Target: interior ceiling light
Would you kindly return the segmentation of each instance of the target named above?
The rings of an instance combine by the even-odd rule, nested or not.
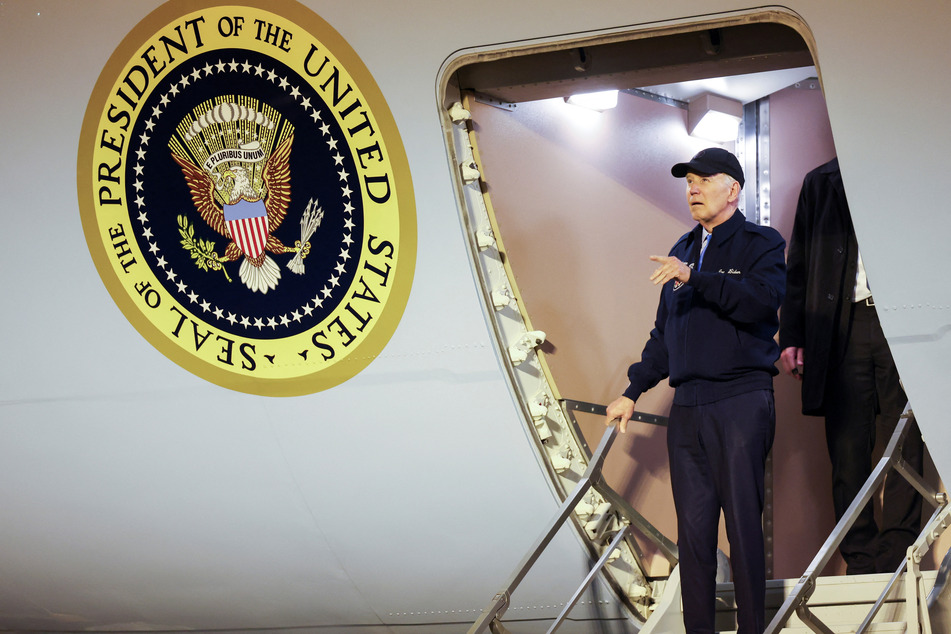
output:
[[[567,103],[583,107],[600,112],[616,107],[618,98],[618,90],[603,91],[572,95],[564,99]]]
[[[703,93],[689,102],[688,107],[688,135],[720,143],[736,140],[740,122],[743,116],[743,106],[740,102],[709,93]]]

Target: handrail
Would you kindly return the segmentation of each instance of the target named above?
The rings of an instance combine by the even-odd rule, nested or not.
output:
[[[593,486],[631,526],[635,528],[656,547],[673,568],[679,561],[679,551],[676,543],[665,536],[631,505],[626,499],[611,488],[603,479],[599,479]],[[582,401],[566,399],[562,402],[578,437],[584,438],[573,412],[578,411],[600,416],[606,416],[606,406]],[[630,420],[665,427],[669,424],[667,417],[635,411]]]
[[[571,413],[575,411],[579,411],[600,416],[606,416],[607,407],[605,405],[570,399],[562,399],[561,402],[570,416],[572,424],[574,425],[579,436],[583,436],[574,417]],[[635,411],[631,418],[632,421],[641,422],[664,427],[668,426],[668,418],[663,416]]]
[[[504,588],[496,594],[477,620],[469,630],[467,634],[478,634],[485,631],[491,624],[500,621],[509,604],[511,595],[557,533],[564,522],[591,487],[595,477],[600,477],[600,472],[606,455],[617,435],[617,425],[611,425],[606,431],[584,474],[575,489],[563,502],[543,533],[539,537],[510,577]]]
[[[546,634],[552,634],[557,630],[567,617],[571,610],[580,599],[584,592],[590,585],[594,579],[596,574],[604,567],[612,553],[626,536],[630,528],[629,526],[624,526],[617,533],[608,547],[573,594],[571,598],[566,604]]]
[[[808,610],[808,601],[815,589],[819,574],[829,561],[849,530],[884,479],[889,469],[893,468],[907,480],[922,494],[924,499],[936,506],[947,505],[947,495],[930,490],[919,475],[910,469],[901,456],[901,448],[910,422],[915,419],[909,403],[902,413],[881,459],[829,536],[765,630],[764,634],[776,634],[784,627],[794,610],[809,628],[816,632],[829,632],[828,628]],[[899,578],[905,566],[904,560],[889,583],[879,601],[873,606],[872,612],[857,632],[862,632],[872,620],[895,581]],[[937,511],[922,534],[931,529],[931,524],[942,514]]]
[[[909,554],[912,566],[916,568],[921,559],[928,551],[933,543],[940,535],[947,526],[951,509],[948,505],[948,497],[946,493],[933,493],[929,496],[923,496],[930,501],[933,500],[937,507],[914,543],[909,549]],[[869,613],[857,629],[855,634],[864,634],[882,606],[891,590],[903,573],[907,572],[916,573],[909,569],[909,560],[906,556],[890,579]]]
[[[606,563],[610,554],[628,534],[631,527],[637,528],[645,537],[655,544],[673,566],[677,564],[677,546],[665,537],[603,481],[602,470],[607,453],[617,437],[618,430],[616,423],[608,426],[596,450],[589,458],[587,468],[571,494],[566,497],[545,529],[513,572],[503,588],[495,595],[474,624],[468,629],[468,634],[479,634],[489,629],[493,632],[505,632],[500,620],[508,608],[513,593],[578,504],[591,489],[595,488],[630,525],[621,527],[606,550],[569,601],[548,632],[553,632],[562,622],[597,573]],[[577,401],[563,401],[573,424],[577,425],[570,411],[584,411],[594,414],[606,415],[606,406]],[[636,412],[631,420],[666,425],[666,418],[649,414]]]

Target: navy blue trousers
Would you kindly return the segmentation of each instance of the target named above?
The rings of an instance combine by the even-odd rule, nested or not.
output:
[[[760,390],[696,406],[673,406],[669,417],[668,448],[673,496],[677,514],[684,623],[687,634],[714,634],[715,594],[719,517],[723,511],[729,541],[736,600],[738,634],[762,634],[765,626],[765,557],[762,525],[765,463],[773,442],[775,427],[774,400],[772,390]]]

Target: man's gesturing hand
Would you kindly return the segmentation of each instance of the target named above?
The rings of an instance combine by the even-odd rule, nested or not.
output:
[[[655,256],[651,255],[650,260],[660,263],[660,265],[651,275],[650,280],[655,284],[663,284],[671,280],[676,280],[682,283],[686,283],[689,279],[691,270],[688,266],[677,258],[672,256]]]

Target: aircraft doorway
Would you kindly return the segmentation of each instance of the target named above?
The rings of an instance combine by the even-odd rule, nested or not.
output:
[[[599,403],[610,403],[627,385],[626,368],[637,359],[654,319],[658,290],[647,279],[654,266],[646,256],[663,253],[693,225],[684,200],[682,183],[670,175],[669,167],[716,143],[689,136],[687,103],[705,92],[734,97],[744,105],[743,127],[737,139],[720,144],[741,157],[747,176],[743,209],[748,219],[773,226],[789,241],[803,175],[835,156],[832,132],[805,29],[783,13],[728,18],[713,24],[673,27],[657,33],[609,34],[598,40],[542,45],[533,54],[520,47],[457,65],[447,85],[446,106],[457,97],[470,116],[472,155],[467,147],[458,148],[463,181],[478,184],[490,218],[466,217],[475,256],[497,247],[500,253],[482,276],[487,309],[500,335],[537,332],[538,367],[513,371],[515,391],[521,393],[528,420],[550,465],[573,456],[566,422],[551,411],[559,398]],[[821,418],[800,415],[799,385],[782,374],[775,379],[777,421],[766,522],[769,578],[797,578],[835,525],[830,494],[830,470]],[[644,425],[618,439],[605,465],[606,480],[666,535],[676,540],[676,524],[670,492],[664,428]],[[620,88],[616,107],[595,113],[565,102],[570,94]],[[673,392],[664,382],[638,400],[638,410],[666,416]],[[664,556],[641,539],[647,577],[664,575],[670,569]],[[603,431],[600,416],[579,417],[583,443],[595,446]],[[836,554],[825,574],[842,574],[844,565]],[[937,477],[929,462],[924,476],[937,486]],[[512,323],[518,313],[525,318],[522,332]],[[721,549],[730,552],[721,523]],[[513,340],[500,351],[510,359]]]

